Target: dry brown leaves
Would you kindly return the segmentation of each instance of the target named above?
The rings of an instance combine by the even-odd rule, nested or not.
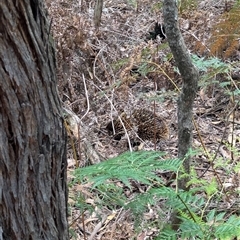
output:
[[[155,0],[133,1],[108,0],[104,2],[102,22],[98,31],[95,30],[93,20],[94,1],[45,0],[52,22],[52,29],[56,44],[58,63],[59,92],[65,107],[72,110],[84,124],[84,134],[79,138],[88,143],[103,160],[128,150],[126,137],[117,142],[108,135],[106,128],[107,123],[124,111],[130,115],[134,108],[141,106],[152,110],[155,104],[157,114],[164,118],[170,127],[170,138],[162,143],[157,147],[167,152],[169,157],[177,157],[177,125],[176,110],[177,91],[166,91],[168,83],[171,89],[176,89],[173,83],[180,87],[179,76],[173,70],[173,65],[169,66],[170,61],[164,61],[170,50],[161,43],[154,41],[146,42],[146,37],[153,28],[155,21],[162,22],[161,13],[158,7],[159,1]],[[150,239],[158,231],[152,227],[139,233],[135,231],[131,214],[120,208],[113,211],[106,208],[100,209],[95,206],[95,196],[91,194],[90,186],[82,186],[78,184],[69,191],[71,197],[69,201],[71,212],[69,219],[71,229],[74,229],[75,239],[100,239],[104,240],[111,239]],[[239,137],[234,130],[231,130],[230,124],[224,120],[230,110],[221,115],[226,109],[229,99],[216,106],[215,94],[209,95],[204,91],[200,91],[195,104],[195,120],[197,128],[194,132],[194,147],[201,147],[203,142],[208,152],[212,154],[216,153],[224,159],[231,157],[231,153],[222,147],[219,152],[218,147],[226,127],[224,139],[229,142],[233,138],[235,146],[239,146]],[[180,24],[186,43],[190,50],[196,52],[201,48],[208,50],[205,44],[209,37],[209,32],[216,18],[224,9],[224,1],[208,1],[202,0],[199,5],[199,9],[183,13],[180,19]],[[84,195],[86,202],[94,208],[93,212],[86,212],[82,213],[76,205],[76,196],[80,193]],[[208,155],[201,154],[194,159],[199,170],[199,175],[208,165]],[[148,63],[154,69],[146,74],[132,73],[132,69],[138,69]],[[86,155],[83,148],[78,148],[78,156],[81,156],[80,166],[86,164]],[[144,221],[152,219],[152,215],[156,215],[157,209],[149,209]],[[225,178],[226,187],[231,188],[236,179],[233,175],[232,180],[226,181],[227,177],[222,173]],[[75,166],[74,161],[69,158],[69,174]],[[154,149],[154,145],[150,142],[145,142],[145,149]],[[147,61],[145,55],[150,56]],[[211,178],[212,173],[207,176]],[[238,160],[233,158],[233,162]]]

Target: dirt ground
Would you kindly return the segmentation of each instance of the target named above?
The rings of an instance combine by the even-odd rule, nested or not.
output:
[[[181,78],[175,66],[166,39],[162,39],[158,36],[154,39],[149,39],[156,23],[163,23],[162,14],[162,1],[151,0],[106,0],[104,3],[101,23],[99,29],[95,28],[93,19],[95,1],[59,0],[45,0],[50,16],[52,29],[56,45],[59,91],[64,107],[72,111],[81,121],[80,136],[78,130],[72,130],[74,138],[79,140],[76,146],[77,162],[74,156],[73,145],[69,143],[68,159],[69,165],[69,179],[71,179],[71,171],[78,166],[85,166],[114,157],[132,148],[136,150],[140,147],[145,150],[158,150],[166,152],[165,158],[177,158],[177,102],[179,91],[181,87]],[[199,175],[203,172],[209,164],[209,156],[215,156],[223,160],[230,159],[229,168],[238,162],[240,145],[239,140],[240,132],[238,106],[234,108],[234,104],[230,96],[219,87],[219,83],[227,76],[223,74],[215,74],[206,81],[204,77],[208,74],[202,70],[199,89],[194,108],[194,117],[195,127],[193,135],[193,148],[202,150],[200,154],[194,157],[194,166]],[[156,227],[147,225],[147,221],[153,221],[158,218],[157,209],[149,209],[141,226],[141,231],[137,230],[130,212],[120,208],[113,209],[95,207],[94,211],[82,214],[81,210],[71,197],[84,189],[81,185],[70,188],[69,201],[70,211],[69,222],[72,239],[85,239],[93,239],[154,239],[158,232]],[[195,54],[199,57],[209,57],[209,40],[213,32],[214,25],[220,21],[220,16],[231,8],[235,1],[221,1],[207,0],[197,1],[189,0],[187,6],[181,6],[181,12],[179,16],[180,27],[187,46],[191,54]],[[144,141],[138,139],[133,129],[119,139],[110,134],[106,128],[110,121],[125,113],[130,120],[134,110],[143,108],[154,111],[165,121],[169,129],[169,137],[155,145],[153,140]],[[233,56],[222,61],[236,65],[239,61],[239,51]],[[226,185],[234,175],[225,175],[223,169],[218,171]],[[95,196],[87,196],[87,203],[94,206]],[[239,150],[234,153],[226,147],[234,141],[234,148]],[[129,146],[127,136],[137,142],[137,146]],[[210,179],[213,174],[210,170],[204,177]],[[205,47],[203,51],[196,45],[200,44]],[[230,109],[234,109],[234,116]],[[235,122],[235,127],[230,123]],[[165,213],[166,219],[169,213]],[[209,153],[205,155],[204,150]]]

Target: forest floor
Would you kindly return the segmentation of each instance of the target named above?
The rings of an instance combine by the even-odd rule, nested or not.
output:
[[[81,142],[77,146],[77,162],[72,151],[73,145],[69,144],[68,158],[69,168],[69,179],[72,179],[71,173],[78,165],[82,167],[93,164],[115,157],[130,149],[126,135],[119,139],[114,138],[106,128],[111,121],[124,113],[130,118],[135,109],[148,109],[154,112],[165,121],[169,129],[169,137],[155,145],[153,140],[148,141],[136,140],[143,144],[140,149],[165,151],[165,159],[177,158],[177,101],[181,84],[181,78],[175,66],[166,39],[162,39],[158,36],[154,39],[149,39],[156,22],[162,23],[162,1],[151,0],[105,0],[101,23],[99,29],[95,29],[93,18],[94,14],[94,1],[60,0],[46,0],[56,45],[59,91],[64,107],[76,115],[81,123],[80,138],[78,129],[72,130],[73,136]],[[224,72],[228,63],[236,71],[240,59],[239,48],[226,57],[220,54],[219,59],[222,69],[210,65],[219,64],[211,52],[211,38],[214,33],[214,28],[221,19],[222,14],[229,11],[235,1],[213,0],[203,0],[199,1],[189,0],[187,6],[182,6],[179,18],[180,27],[186,44],[191,54],[198,58],[196,64],[201,64],[199,88],[194,107],[194,116],[195,128],[193,134],[193,148],[200,151],[193,158],[195,169],[200,176],[209,165],[209,156],[216,158],[221,167],[217,170],[224,184],[233,186],[232,180],[235,173],[226,174],[226,169],[233,169],[240,157],[240,148],[239,105],[236,107],[232,97],[220,83],[232,81],[238,90],[239,82],[239,72]],[[159,230],[148,223],[156,221],[158,214],[154,208],[148,210],[141,225],[140,231],[134,224],[134,220],[130,212],[116,206],[114,210],[104,206],[100,209],[94,204],[96,196],[86,194],[86,202],[94,208],[93,212],[87,211],[83,214],[73,198],[85,188],[77,184],[70,189],[69,196],[70,215],[69,222],[72,235],[71,239],[84,239],[84,231],[86,239],[138,239],[154,239]],[[214,172],[210,171],[205,174],[204,179],[211,178]],[[135,131],[129,131],[129,137],[136,139]],[[139,146],[132,146],[133,150],[138,150]],[[212,59],[206,62],[207,66],[203,64],[205,59]],[[230,145],[235,149],[230,151]]]

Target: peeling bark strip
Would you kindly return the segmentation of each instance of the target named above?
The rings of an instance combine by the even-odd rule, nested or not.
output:
[[[183,164],[186,172],[189,173],[190,167],[190,158],[185,156],[188,152],[192,145],[192,131],[193,127],[192,120],[193,112],[192,114],[194,100],[196,95],[199,76],[199,74],[197,70],[193,64],[185,44],[178,25],[178,14],[177,1],[173,0],[164,0],[163,12],[165,29],[169,44],[178,68],[181,74],[183,81],[182,91],[178,100],[178,157],[185,160]],[[178,181],[180,189],[186,189],[186,179],[182,179]]]
[[[49,30],[42,0],[9,0],[0,2],[0,122],[0,239],[12,240],[27,239],[41,240],[68,239],[67,213],[66,158],[66,135],[61,114],[61,107],[56,88],[56,83],[54,49],[49,42]]]

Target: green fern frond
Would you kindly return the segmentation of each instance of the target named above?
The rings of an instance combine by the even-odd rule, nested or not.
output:
[[[235,216],[237,215],[233,215],[229,217],[229,218],[225,223],[217,224],[215,234],[215,236],[222,240],[228,239],[232,239],[235,237],[236,237],[240,236],[240,217]]]
[[[95,194],[98,196],[98,200],[96,202],[100,205],[105,205],[109,207],[110,208],[116,208],[116,206],[124,206],[127,200],[127,199],[123,192],[123,189],[117,186],[113,183],[109,183],[100,185],[96,188],[96,192],[98,192],[101,194]]]
[[[190,191],[184,191],[162,186],[162,178],[156,175],[156,171],[159,172],[170,171],[176,172],[180,170],[182,162],[177,159],[163,160],[164,153],[152,151],[141,151],[132,153],[128,152],[124,153],[119,156],[96,165],[75,170],[75,182],[93,182],[92,187],[96,196],[95,203],[101,206],[106,205],[114,210],[120,206],[128,209],[133,213],[136,226],[140,224],[146,211],[148,206],[154,206],[158,205],[162,210],[168,212],[172,210],[179,213],[181,223],[178,231],[171,230],[168,226],[160,226],[160,235],[155,239],[204,239],[209,240],[213,239],[228,240],[240,235],[240,218],[234,215],[226,219],[226,214],[223,212],[217,214],[217,210],[212,210],[208,212],[206,198],[198,195],[198,189],[203,189],[210,195],[215,194],[216,190],[216,184],[213,180],[208,189],[205,182],[198,182],[196,187],[192,187]],[[119,185],[114,183],[114,180],[120,181],[126,186],[131,187],[132,180],[134,180],[150,186],[149,190],[143,193],[133,194],[131,201],[125,196],[122,184]],[[193,178],[196,178],[196,174],[193,170],[191,173]],[[83,200],[79,199],[79,209]]]
[[[204,198],[200,197],[197,195],[193,195],[189,192],[178,192],[175,197],[172,193],[171,197],[170,195],[166,203],[167,204],[174,209],[177,209],[178,211],[183,210],[187,210],[195,212],[200,212],[200,211],[203,207],[205,203],[205,202]]]
[[[200,224],[195,222],[191,219],[184,219],[180,226],[181,234],[181,238],[179,239],[190,239],[194,237],[197,237],[197,239],[207,239],[206,236],[205,232],[203,231],[202,224]]]
[[[127,186],[131,189],[130,179],[138,181],[144,184],[151,185],[154,183],[162,184],[162,179],[155,174],[155,170],[168,170],[177,171],[181,163],[181,161],[177,159],[167,160],[163,160],[162,157],[165,154],[161,152],[149,151],[140,151],[138,152],[127,152],[122,154],[117,157],[89,167],[81,168],[75,170],[75,181],[84,181],[93,182],[93,188],[105,182],[109,179],[117,179],[123,182]]]
[[[226,213],[223,213],[225,212],[218,214],[216,217],[216,210],[214,209],[212,210],[207,214],[206,219],[209,224],[210,224],[216,221],[219,222],[217,221],[222,221]]]
[[[126,208],[130,208],[135,214],[139,214],[145,210],[148,204],[153,205],[157,205],[160,200],[164,200],[166,208],[170,209],[174,209],[181,213],[180,215],[185,219],[192,219],[199,224],[203,224],[201,217],[198,217],[197,213],[200,214],[205,204],[204,198],[198,196],[194,196],[188,192],[180,192],[178,193],[172,189],[167,187],[161,187],[157,188],[152,188],[147,192],[139,195],[129,203],[126,206]]]
[[[117,61],[112,64],[113,69],[117,71],[121,68],[128,63],[129,59],[130,58],[123,58]]]
[[[198,217],[197,214],[192,211],[190,213],[186,211],[179,210],[178,213],[179,211],[179,217],[183,219],[187,219],[195,222],[199,224],[203,224],[204,223],[201,218],[202,217]]]
[[[212,57],[206,58],[197,56],[196,54],[192,54],[191,56],[194,64],[201,72],[206,72],[210,69],[216,71],[217,71],[217,73],[229,72],[230,66],[230,64],[226,63],[220,59],[216,57]],[[216,72],[215,73],[216,75]]]
[[[177,235],[178,235],[176,231],[172,230],[168,225],[167,227],[163,229],[155,240],[175,240],[177,239]]]

